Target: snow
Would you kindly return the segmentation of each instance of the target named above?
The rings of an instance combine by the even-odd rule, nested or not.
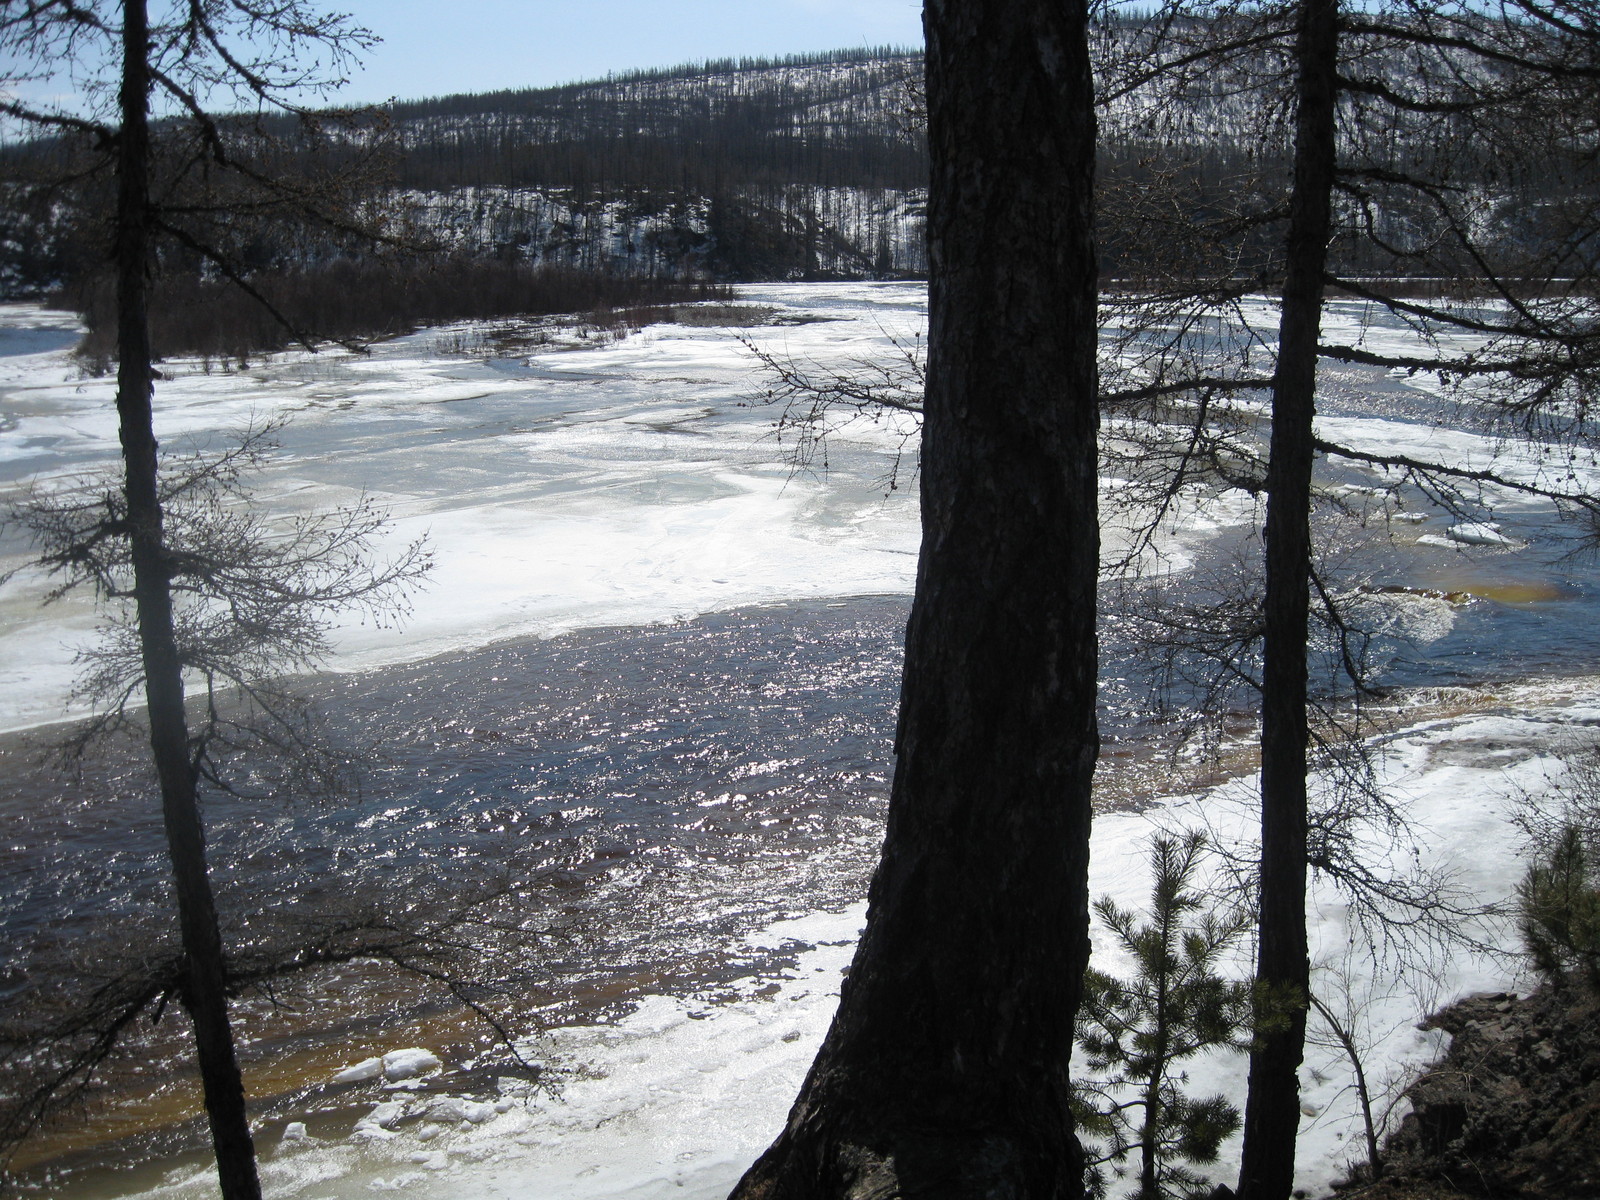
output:
[[[337,1085],[363,1082],[382,1077],[383,1070],[383,1060],[381,1056],[374,1056],[365,1059],[335,1074],[331,1082]]]
[[[286,353],[245,372],[207,374],[197,363],[172,363],[157,389],[158,437],[170,448],[195,440],[221,446],[238,428],[292,413],[280,453],[255,489],[261,508],[285,513],[349,504],[366,495],[384,502],[394,518],[383,547],[392,554],[416,537],[428,537],[438,566],[402,625],[376,626],[353,619],[337,630],[334,669],[367,668],[520,636],[548,636],[576,628],[663,622],[742,605],[785,599],[910,592],[919,537],[915,488],[885,486],[899,441],[892,429],[863,425],[836,440],[827,477],[795,475],[772,432],[773,412],[750,403],[760,390],[753,357],[724,329],[657,325],[624,341],[586,349],[548,349],[495,364],[436,351],[440,330],[375,345],[370,355]],[[46,483],[113,466],[117,449],[110,379],[83,379],[63,349],[0,359],[0,503],[33,480]],[[85,599],[40,606],[50,581],[31,567],[17,534],[0,531],[0,572],[21,569],[0,595],[0,730],[55,720],[71,713],[75,648],[91,638],[95,619]],[[752,328],[747,334],[774,352],[826,365],[884,352],[892,335],[915,333],[925,308],[925,291],[917,286],[864,284],[827,289],[799,285],[746,289],[743,302],[828,318],[811,324]],[[7,306],[0,319],[63,328],[71,324],[28,306]]]
[[[412,1048],[389,1053],[383,1056],[383,1073],[386,1080],[392,1082],[410,1079],[428,1072],[438,1069],[441,1065],[440,1059],[430,1051],[422,1048]]]
[[[393,200],[445,246],[471,253],[514,253],[530,262],[558,263],[630,273],[674,275],[703,264],[714,245],[711,199],[700,196],[675,196],[643,210],[628,198],[598,202],[575,188],[476,186],[437,191],[404,191]],[[789,218],[812,218],[832,234],[814,248],[817,270],[840,274],[860,273],[865,265],[876,267],[879,249],[887,251],[888,272],[914,274],[926,271],[924,224],[927,189],[912,189],[787,185],[776,199]]]
[[[394,1126],[406,1115],[408,1104],[405,1100],[384,1101],[375,1106],[371,1112],[356,1123],[352,1136],[370,1136],[387,1137]]]
[[[1525,544],[1501,532],[1499,522],[1467,522],[1450,526],[1442,539],[1436,535],[1426,534],[1417,539],[1420,544],[1451,546],[1468,545],[1502,547],[1517,547]]]
[[[589,350],[544,349],[500,366],[438,353],[428,332],[375,347],[371,357],[287,355],[227,376],[178,363],[157,390],[162,439],[171,444],[294,411],[283,455],[262,483],[260,503],[293,512],[377,494],[394,510],[393,544],[427,533],[440,565],[403,628],[342,627],[335,666],[349,669],[583,626],[649,623],[769,599],[909,592],[919,535],[914,493],[885,494],[882,479],[896,442],[893,429],[855,429],[838,449],[827,478],[791,477],[766,410],[742,406],[758,389],[749,356],[724,331],[668,326]],[[738,980],[731,995],[652,996],[610,1024],[554,1029],[527,1050],[563,1081],[555,1095],[507,1079],[489,1096],[394,1091],[443,1066],[430,1050],[350,1047],[352,1064],[333,1078],[371,1106],[348,1127],[293,1122],[263,1142],[263,1177],[271,1197],[543,1197],[577,1200],[721,1196],[776,1133],[827,1027],[865,906],[778,922],[749,936],[751,950],[793,952],[787,969]],[[1473,904],[1503,902],[1522,869],[1507,809],[1517,790],[1539,791],[1561,772],[1556,750],[1600,719],[1600,685],[1588,681],[1503,689],[1492,712],[1417,725],[1373,744],[1385,790],[1414,826],[1414,840],[1387,848],[1392,861],[1435,867]],[[1320,996],[1358,1015],[1371,1077],[1394,1084],[1438,1052],[1438,1039],[1413,1028],[1426,1011],[1463,993],[1521,986],[1512,958],[1418,953],[1406,973],[1371,955],[1343,897],[1319,880],[1311,934]],[[63,346],[69,323],[33,308],[8,306],[0,319],[37,339],[0,344],[0,499],[32,477],[61,477],[115,460],[109,381],[78,378]],[[747,287],[740,299],[830,320],[746,331],[774,352],[828,365],[880,352],[923,319],[925,292],[907,285]],[[0,595],[0,726],[54,720],[67,711],[73,650],[92,627],[86,607],[72,601],[37,611],[46,579],[24,570]],[[1253,840],[1253,787],[1237,780],[1136,813],[1103,813],[1094,829],[1091,892],[1140,909],[1147,899],[1145,841],[1154,828],[1204,826],[1219,845],[1247,851]],[[1359,1152],[1354,1098],[1337,1052],[1314,1046],[1305,1066],[1300,1186],[1321,1192]],[[1541,451],[1508,449],[1468,434],[1397,419],[1322,417],[1324,434],[1385,453],[1420,451],[1537,474]],[[1179,571],[1209,538],[1259,519],[1256,502],[1241,492],[1183,497],[1167,563]],[[1421,642],[1449,627],[1450,606],[1430,596],[1382,596],[1395,621]],[[1194,1090],[1243,1095],[1243,1058],[1217,1054],[1191,1068]],[[215,1194],[208,1171],[183,1166],[141,1196],[184,1199]],[[1510,542],[1494,525],[1458,523],[1420,543],[1494,548]],[[1098,966],[1119,970],[1109,936],[1095,929]],[[0,572],[20,565],[23,549],[0,541]],[[1514,931],[1491,923],[1484,940],[1511,948]],[[1209,1173],[1226,1180],[1236,1161],[1227,1157]],[[1366,339],[1402,335],[1363,327]]]

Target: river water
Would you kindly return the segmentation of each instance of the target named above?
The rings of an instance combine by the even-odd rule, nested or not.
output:
[[[361,898],[398,907],[505,881],[487,943],[506,991],[491,998],[518,1034],[603,1022],[666,997],[707,997],[793,966],[794,948],[759,932],[820,912],[850,912],[874,863],[889,779],[895,697],[917,536],[914,486],[886,487],[901,431],[865,423],[836,439],[826,476],[793,475],[747,351],[726,328],[666,326],[617,342],[567,329],[542,346],[517,329],[430,331],[375,348],[370,356],[289,357],[225,376],[178,363],[157,392],[166,443],[217,441],[249,422],[292,411],[282,449],[255,491],[260,505],[294,513],[376,494],[395,514],[391,545],[427,534],[440,564],[402,629],[342,628],[331,674],[309,682],[336,735],[367,757],[359,792],[337,804],[213,798],[207,812],[219,895],[236,938]],[[93,636],[93,613],[78,600],[40,609],[45,581],[25,569],[26,546],[0,533],[0,570],[22,569],[0,598],[0,725],[13,730],[0,741],[0,943],[7,947],[0,999],[20,1010],[60,977],[103,974],[167,938],[161,834],[136,751],[110,751],[73,782],[37,765],[58,721],[71,715],[72,644]],[[1446,515],[1419,511],[1415,537],[1358,545],[1351,577],[1397,591],[1371,593],[1405,617],[1378,646],[1386,684],[1469,686],[1593,672],[1600,661],[1600,572],[1569,556],[1549,513],[1514,505],[1516,541],[1493,547],[1451,541]],[[289,1003],[241,1008],[244,1054],[270,1130],[311,1114],[312,1132],[344,1137],[369,1100],[327,1084],[336,1070],[370,1053],[428,1045],[456,1069],[508,1069],[448,998],[360,963],[316,977]],[[100,1110],[47,1144],[23,1180],[45,1195],[197,1194],[181,1031],[171,1019],[140,1037]],[[16,307],[0,323],[0,492],[105,466],[116,452],[107,381],[78,378],[65,353],[74,333],[62,317]],[[746,337],[823,369],[884,353],[920,327],[925,292],[900,284],[744,288]],[[1482,457],[1508,451],[1439,423],[1439,399],[1418,382],[1352,371],[1329,381],[1327,427],[1363,445]],[[1236,497],[1197,497],[1165,548],[1197,578],[1249,536],[1258,514]],[[1106,622],[1107,742],[1119,754],[1141,745],[1145,674],[1114,613]],[[296,1178],[284,1196],[353,1193]]]

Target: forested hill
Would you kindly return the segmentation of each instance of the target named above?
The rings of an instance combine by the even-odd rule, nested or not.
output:
[[[916,276],[925,270],[922,223],[927,155],[917,105],[922,67],[920,52],[884,47],[760,60],[723,60],[561,86],[394,102],[387,111],[389,207],[409,213],[421,233],[467,256],[657,276],[759,279]],[[93,262],[93,195],[65,203],[58,188],[43,195],[0,183],[7,201],[0,211],[0,290],[14,293],[53,285]],[[305,265],[308,258],[341,253],[291,232],[252,243],[252,255],[266,268]],[[0,177],[25,178],[32,163],[71,152],[63,138],[0,147]],[[292,144],[292,125],[276,126]]]
[[[395,102],[386,110],[389,176],[374,200],[409,219],[417,233],[464,258],[648,277],[753,280],[917,277],[926,271],[923,224],[927,155],[922,123],[921,52],[885,47],[762,60],[717,61],[553,87]],[[1208,222],[1225,228],[1231,247],[1182,246],[1204,269],[1270,280],[1276,269],[1269,226],[1288,179],[1286,106],[1273,89],[1277,65],[1268,51],[1238,55],[1178,86],[1117,92],[1112,77],[1120,64],[1139,70],[1151,57],[1149,21],[1131,12],[1103,29],[1097,55],[1107,87],[1100,115],[1100,246],[1103,269],[1113,279],[1169,269],[1175,246]],[[0,294],[33,291],[88,274],[105,259],[94,211],[109,199],[93,182],[81,195],[0,182]],[[1463,184],[1482,194],[1480,219],[1516,240],[1570,181],[1512,177],[1492,157],[1473,165],[1471,142],[1449,141]],[[1352,200],[1381,238],[1360,237],[1334,248],[1346,273],[1368,277],[1413,272],[1384,246],[1419,237],[1429,218],[1394,196]],[[301,269],[360,252],[297,230],[252,227],[240,257],[254,270]],[[1411,114],[1386,133],[1395,150],[1376,166],[1402,176],[1415,149],[1439,141],[1425,114]],[[0,180],[24,178],[23,166],[66,142],[0,146]],[[1414,78],[1418,70],[1449,70],[1447,56],[1421,62],[1364,60],[1364,69]]]
[[[450,96],[398,103],[391,107],[404,157],[398,169],[402,186],[431,190],[470,186],[537,186],[588,189],[662,189],[713,194],[734,187],[810,185],[814,187],[919,188],[926,182],[926,148],[912,115],[912,81],[921,79],[921,54],[886,47],[773,60],[725,60],[549,88]]]
[[[881,48],[766,60],[720,61],[556,87],[402,102],[392,106],[399,186],[428,229],[466,252],[647,273],[703,273],[733,280],[917,275],[925,269],[921,222],[927,168],[925,143],[916,114],[921,54]]]

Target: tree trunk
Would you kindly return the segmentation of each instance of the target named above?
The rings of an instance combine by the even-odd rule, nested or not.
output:
[[[1150,1055],[1151,1070],[1143,1101],[1144,1117],[1141,1132],[1141,1153],[1140,1200],[1161,1200],[1158,1165],[1158,1151],[1163,1125],[1162,1092],[1170,1044],[1172,1019],[1169,1009],[1170,977],[1175,958],[1172,952],[1174,939],[1173,924],[1175,917],[1173,904],[1157,904],[1160,935],[1160,958],[1156,974],[1155,1043]],[[1158,871],[1156,887],[1162,889],[1162,878]]]
[[[1091,223],[1095,134],[1084,0],[928,0],[925,11],[932,176],[929,207],[930,337],[922,466],[923,542],[902,687],[896,774],[882,859],[871,886],[868,922],[831,1028],[780,1136],[734,1190],[740,1199],[825,1197],[1054,1198],[1083,1195],[1082,1157],[1068,1110],[1068,1071],[1073,1023],[1088,955],[1087,869],[1091,779],[1096,757],[1096,270]]]
[[[1257,980],[1277,1009],[1280,1025],[1259,1039],[1251,1057],[1239,1191],[1242,1200],[1285,1200],[1292,1191],[1299,1112],[1298,1069],[1303,1057],[1309,975],[1306,928],[1307,745],[1307,637],[1310,547],[1309,516],[1313,466],[1316,372],[1334,177],[1339,0],[1302,0],[1296,46],[1297,106],[1294,167],[1277,364],[1274,378],[1266,530],[1261,792],[1262,814],[1261,871]]]
[[[190,759],[181,663],[176,643],[157,480],[157,444],[153,430],[152,381],[147,306],[147,274],[150,263],[151,217],[149,198],[149,35],[145,0],[124,0],[116,253],[119,357],[117,400],[138,624],[142,650],[151,747],[162,794],[164,823],[173,870],[186,970],[181,1000],[193,1023],[204,1094],[224,1200],[259,1200],[260,1193],[242,1083],[228,1018],[224,957],[205,858],[204,835],[198,806],[196,770]]]

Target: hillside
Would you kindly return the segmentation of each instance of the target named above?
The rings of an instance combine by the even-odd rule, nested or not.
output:
[[[926,145],[913,117],[913,84],[921,79],[920,54],[882,48],[768,60],[720,61],[558,87],[406,102],[393,106],[398,185],[423,225],[454,250],[644,273],[706,273],[733,280],[916,275],[925,271],[921,224],[926,168]]]
[[[927,155],[921,120],[921,53],[886,47],[763,60],[718,61],[555,87],[399,101],[340,146],[381,152],[385,180],[369,198],[407,219],[421,238],[465,257],[655,277],[756,281],[918,277],[927,270],[923,228]],[[1287,181],[1285,102],[1271,46],[1157,89],[1126,85],[1149,64],[1148,30],[1130,17],[1100,30],[1101,258],[1107,275],[1120,278],[1172,269],[1213,270],[1221,242],[1232,275],[1269,284],[1274,274],[1272,229]],[[0,207],[0,294],[26,294],[90,270],[100,257],[94,192],[32,189],[19,181],[72,158],[71,146],[51,139],[0,148],[6,203]],[[1382,130],[1351,129],[1372,159],[1370,178],[1401,179],[1429,146],[1446,146],[1454,185],[1480,193],[1473,221],[1504,228],[1508,244],[1522,238],[1560,196],[1580,193],[1588,180],[1555,178],[1544,163],[1518,168],[1415,113]],[[1334,245],[1344,275],[1451,274],[1451,262],[1405,263],[1404,245],[1436,241],[1427,202],[1390,185],[1374,185],[1349,200],[1348,226],[1368,224],[1393,251],[1373,251],[1375,239],[1361,234]],[[251,230],[243,258],[258,269],[307,266],[355,251],[302,230]],[[1378,81],[1450,75],[1459,65],[1437,55],[1408,62],[1393,52],[1365,54],[1356,47],[1351,59]],[[281,123],[272,165],[327,166],[329,156],[298,149],[289,124]]]
[[[921,55],[884,48],[765,60],[715,62],[558,87],[406,101],[391,106],[377,130],[350,136],[353,144],[379,140],[387,170],[386,200],[425,238],[464,255],[651,275],[754,279],[918,276],[926,270],[922,232],[927,150],[913,109]],[[0,220],[0,291],[18,294],[53,284],[93,261],[93,196],[41,195],[13,181]],[[72,152],[58,138],[0,148],[0,164],[10,180],[48,173]],[[303,236],[281,233],[252,251],[271,265],[301,265],[309,254],[337,252],[338,247],[308,250]],[[290,126],[281,121],[268,127],[292,144]]]

